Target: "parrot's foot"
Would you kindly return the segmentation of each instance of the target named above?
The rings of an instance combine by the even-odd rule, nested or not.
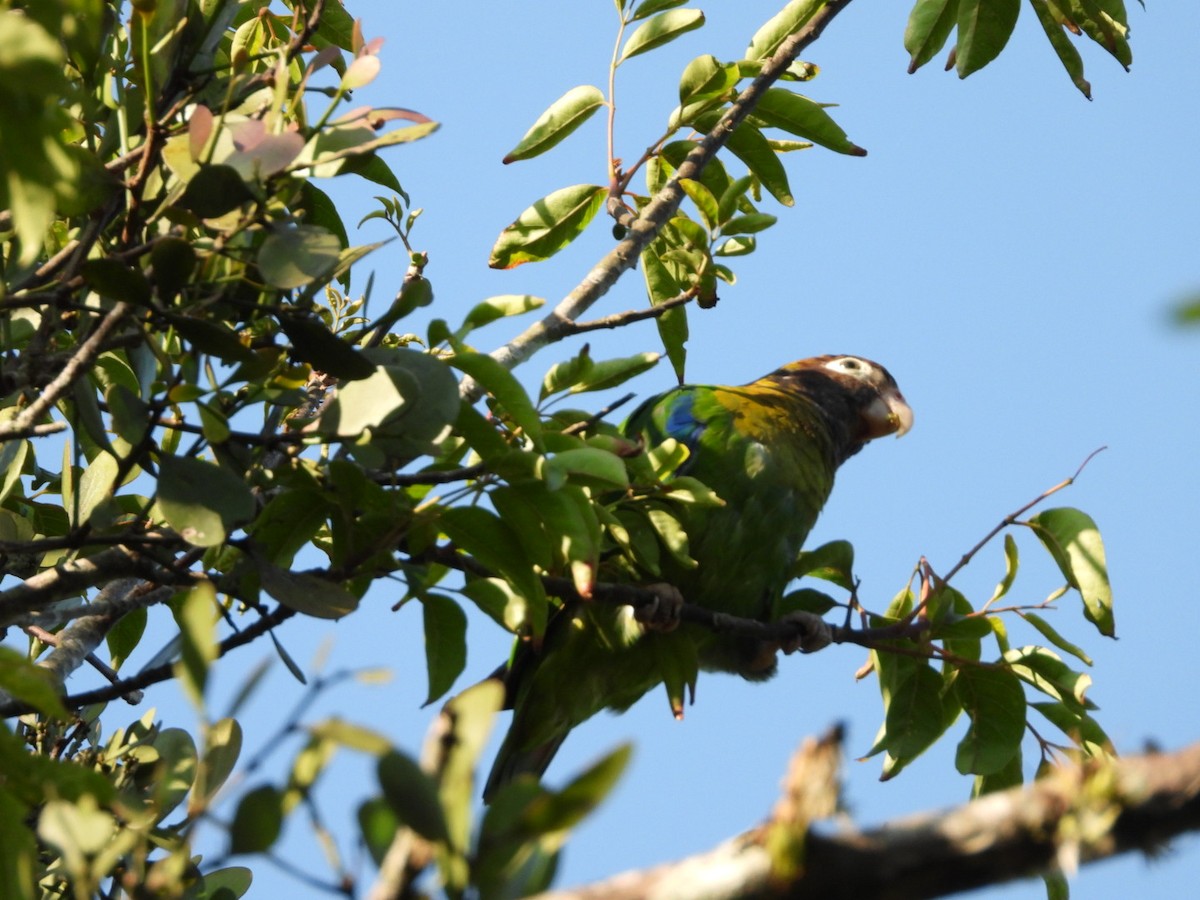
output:
[[[654,593],[656,598],[651,602],[636,607],[634,611],[635,620],[651,631],[668,632],[675,630],[680,625],[684,599],[679,590],[669,583],[654,583],[645,586],[645,589]]]
[[[832,643],[832,633],[829,625],[818,615],[804,611],[795,611],[782,617],[778,623],[789,625],[794,630],[792,636],[780,640],[780,648],[788,655],[797,651],[808,653],[820,650]]]

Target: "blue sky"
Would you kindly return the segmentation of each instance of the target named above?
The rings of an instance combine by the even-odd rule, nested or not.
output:
[[[1093,45],[1081,46],[1096,99],[1090,104],[1073,88],[1026,8],[1011,45],[996,63],[963,83],[936,64],[908,77],[902,40],[907,4],[852,3],[805,57],[822,68],[805,93],[838,106],[833,115],[869,156],[860,160],[817,149],[791,155],[787,163],[797,206],[762,205],[781,219],[750,257],[734,261],[739,280],[712,310],[691,312],[690,381],[742,383],[792,359],[829,352],[862,354],[888,365],[916,412],[915,430],[903,440],[878,442],[848,463],[809,545],[840,537],[854,542],[864,603],[878,609],[905,583],[919,556],[944,572],[1003,516],[1071,473],[1096,447],[1108,446],[1060,501],[1092,513],[1106,539],[1120,641],[1096,636],[1069,596],[1051,621],[1092,653],[1099,718],[1122,752],[1137,752],[1149,740],[1171,749],[1200,738],[1200,713],[1190,693],[1198,672],[1197,540],[1200,335],[1171,327],[1168,309],[1200,286],[1200,183],[1197,172],[1200,7],[1129,4],[1135,62],[1130,75]],[[604,84],[616,21],[612,2],[426,3],[357,0],[348,4],[369,37],[384,37],[382,76],[355,101],[414,108],[444,123],[431,138],[387,151],[387,159],[423,213],[412,240],[428,253],[437,302],[425,312],[455,321],[483,297],[516,292],[560,300],[612,244],[604,222],[551,262],[498,273],[485,265],[494,238],[527,204],[561,186],[604,180],[604,134],[599,115],[548,156],[504,168],[499,161],[546,106],[574,84]],[[786,659],[769,685],[708,675],[682,724],[672,721],[664,697],[653,693],[624,717],[599,716],[571,735],[547,777],[557,784],[620,741],[635,741],[634,761],[616,792],[568,845],[559,883],[572,884],[697,852],[758,822],[770,809],[789,755],[803,737],[846,721],[851,757],[868,750],[881,716],[874,680],[854,682],[862,651],[836,646],[812,657]],[[383,729],[398,745],[416,752],[428,723],[419,610],[387,611],[394,598],[377,591],[358,614],[339,624],[290,622],[280,637],[301,663],[332,640],[330,667],[387,665],[396,673],[388,687],[342,687],[322,699],[311,716],[338,715]],[[782,0],[703,3],[707,27],[623,66],[618,78],[617,154],[632,160],[656,137],[675,102],[678,73],[697,54],[733,60]],[[846,763],[846,799],[860,826],[963,801],[971,785],[952,768],[964,723],[892,783],[878,783],[878,761]],[[1192,890],[1200,846],[1193,837],[1152,863],[1132,856],[1086,868],[1072,881],[1076,897],[1183,896]],[[331,830],[349,832],[354,806],[370,791],[369,762],[345,755],[328,772],[319,792]],[[296,685],[278,664],[245,723],[248,751],[261,747],[289,705]],[[1025,563],[1013,599],[1037,602],[1058,584],[1035,541],[1018,533]],[[492,669],[507,651],[507,637],[478,617],[472,619],[467,683]],[[374,268],[376,312],[400,283],[404,256],[395,244],[368,259],[356,290]],[[597,358],[657,349],[657,332],[649,325],[590,337]],[[998,542],[964,572],[957,586],[979,603],[1004,571]],[[215,709],[270,648],[255,646],[216,671]],[[334,192],[349,227],[373,207],[374,186],[344,178]],[[641,274],[629,273],[594,311],[604,315],[644,304]],[[319,873],[318,849],[299,820],[290,827],[284,854]],[[530,385],[578,345],[550,348],[518,370]],[[162,687],[149,696],[171,724],[188,724],[190,712]],[[258,865],[255,895],[308,890]],[[499,323],[474,336],[479,349],[492,350],[526,323]],[[643,397],[672,384],[665,364],[633,384]],[[1036,880],[978,894],[990,898],[1041,897]],[[371,224],[352,234],[361,244],[387,235]],[[426,318],[400,327],[423,333]]]

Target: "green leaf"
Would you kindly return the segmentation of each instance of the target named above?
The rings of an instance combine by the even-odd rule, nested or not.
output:
[[[1052,47],[1072,81],[1088,100],[1092,99],[1091,86],[1084,76],[1084,67],[1082,57],[1072,41],[1067,35],[1064,29],[1051,12],[1045,0],[1029,0],[1032,7]]]
[[[109,666],[118,671],[120,667],[138,645],[144,633],[148,619],[148,614],[146,608],[136,608],[125,614],[110,628],[105,637],[110,656]]]
[[[428,453],[447,436],[461,406],[455,377],[445,363],[431,355],[410,350],[377,348],[362,354],[377,366],[369,377],[343,385],[322,414],[319,425],[323,432],[360,438],[352,452],[367,465],[383,465],[387,461]]]
[[[400,824],[391,807],[382,797],[374,797],[362,803],[358,809],[357,818],[362,839],[372,860],[377,867],[381,865],[394,839]]]
[[[942,700],[943,684],[942,676],[929,665],[918,665],[899,682],[886,705],[885,731],[884,743],[889,754],[900,764],[907,764],[931,746],[946,729],[946,716]]]
[[[177,333],[201,352],[209,354],[227,362],[239,362],[253,364],[257,362],[256,354],[238,339],[238,334],[222,323],[200,318],[162,313]]]
[[[345,340],[336,336],[316,317],[280,316],[280,325],[291,343],[294,357],[310,364],[314,369],[345,381],[353,381],[367,378],[376,372],[376,367]]]
[[[507,269],[529,262],[545,260],[556,254],[579,236],[602,207],[608,188],[596,185],[580,184],[558,190],[537,201],[501,232],[491,252],[489,267]]]
[[[113,838],[117,830],[117,822],[109,812],[98,808],[94,798],[84,797],[78,804],[63,800],[52,799],[42,808],[38,817],[37,834],[40,839],[58,850],[61,854],[63,868],[72,879],[85,883],[91,878],[89,860],[100,853]]]
[[[1074,656],[1089,666],[1093,665],[1093,660],[1084,650],[1062,637],[1045,619],[1033,612],[1018,612],[1028,622],[1040,633],[1056,647]]]
[[[679,295],[681,291],[680,285],[663,261],[662,255],[665,251],[666,246],[661,237],[649,244],[640,256],[642,271],[651,305],[656,306]],[[658,317],[656,323],[665,350],[679,380],[683,382],[686,357],[685,345],[689,335],[685,308],[677,307]]]
[[[1019,14],[1020,0],[959,0],[958,17],[958,39],[956,57],[957,71],[961,79],[982,68],[997,57],[1007,43],[1015,27]]]
[[[86,261],[81,268],[81,274],[88,286],[102,296],[143,306],[149,303],[151,295],[150,285],[141,269],[114,258],[98,258]]]
[[[495,399],[503,410],[536,446],[540,446],[542,441],[542,430],[541,421],[530,399],[516,377],[498,361],[487,355],[473,352],[460,352],[447,361],[451,365],[468,375]]]
[[[1063,733],[1069,737],[1078,745],[1086,750],[1090,744],[1095,752],[1101,751],[1109,753],[1115,752],[1112,741],[1096,721],[1087,713],[1060,702],[1041,701],[1029,704]]]
[[[559,143],[583,124],[605,103],[604,94],[600,89],[590,85],[573,87],[552,104],[539,118],[519,142],[501,161],[505,164],[538,156]]]
[[[282,795],[273,785],[263,785],[242,796],[230,827],[230,854],[263,852],[271,847],[280,835],[283,819]]]
[[[839,606],[835,600],[823,592],[808,588],[802,588],[790,592],[782,597],[778,605],[775,618],[779,618],[792,612],[803,611],[821,615]]]
[[[748,60],[760,60],[772,57],[787,38],[802,28],[808,21],[824,4],[824,0],[792,0],[755,32],[750,42],[745,55]]]
[[[452,686],[465,667],[467,651],[466,639],[467,619],[461,607],[451,599],[439,595],[429,594],[421,597],[424,627],[426,661],[429,685],[425,706],[432,703],[446,693]]]
[[[384,799],[399,822],[430,841],[443,842],[449,839],[448,825],[439,797],[437,784],[411,757],[397,750],[393,750],[379,758],[377,772]]]
[[[545,299],[529,295],[499,295],[487,299],[474,306],[464,320],[458,335],[460,339],[466,332],[483,326],[502,318],[521,314],[542,307],[545,303]]]
[[[629,486],[628,477],[623,461],[613,453],[598,448],[584,447],[560,452],[551,456],[547,464],[573,475],[584,476],[597,487],[625,489]]]
[[[837,152],[855,156],[867,156],[867,151],[848,140],[845,132],[832,118],[821,105],[805,97],[782,88],[768,88],[754,112],[756,117],[771,126],[779,128]]]
[[[855,589],[855,578],[853,572],[854,551],[850,542],[843,540],[835,540],[822,545],[810,551],[803,551],[799,554],[791,572],[791,578],[798,578],[808,576],[822,579],[850,591]]]
[[[695,204],[703,219],[706,227],[711,230],[715,230],[719,221],[718,202],[706,186],[695,180],[684,178],[679,181],[680,186],[688,196]]]
[[[984,775],[977,775],[972,789],[972,799],[991,793],[1019,786],[1024,783],[1023,763],[1021,751],[1019,745],[1017,751],[1005,765],[997,771]]]
[[[633,57],[669,43],[683,34],[701,27],[705,21],[704,13],[698,10],[685,9],[666,11],[655,15],[644,22],[634,31],[626,42],[621,55],[617,61],[617,65]]]
[[[189,181],[177,204],[180,208],[189,210],[203,219],[219,218],[255,198],[235,168],[227,165],[207,165],[201,167]]]
[[[730,134],[727,144],[729,150],[745,164],[751,173],[776,200],[786,207],[794,206],[794,200],[783,165],[767,140],[759,130],[747,122],[743,122]]]
[[[299,572],[260,562],[258,568],[263,589],[273,598],[285,606],[304,614],[323,619],[338,619],[357,609],[359,601],[357,597],[335,582],[308,572]]]
[[[1096,705],[1084,696],[1093,681],[1089,675],[1073,671],[1055,654],[1044,647],[1028,646],[1005,652],[1003,657],[1013,674],[1045,694],[1081,712]]]
[[[1019,564],[1018,548],[1016,542],[1010,534],[1006,533],[1004,540],[1004,548],[1006,568],[1003,578],[997,585],[989,602],[993,603],[1007,594],[1011,587],[1016,577]]]
[[[568,362],[557,364],[549,370],[544,378],[540,396],[540,400],[563,391],[573,394],[613,388],[654,367],[662,356],[658,353],[646,352],[627,357],[597,361],[592,361],[587,353],[582,353]]]
[[[1023,690],[1015,674],[1003,669],[963,666],[958,671],[953,686],[954,692],[971,721],[970,728],[958,746],[956,754],[956,767],[961,774],[989,775],[999,772],[1018,754],[1025,727],[1025,702]]]
[[[917,0],[908,19],[904,36],[904,46],[911,56],[908,73],[913,74],[941,50],[957,22],[959,0]]]
[[[254,540],[256,549],[269,563],[286,568],[290,566],[295,555],[310,542],[329,517],[331,510],[322,493],[315,489],[297,488],[281,492],[272,497],[248,528]]]
[[[774,225],[777,221],[777,217],[769,214],[759,213],[752,213],[732,218],[721,226],[721,234],[726,235],[751,234],[760,232]]]
[[[252,870],[245,867],[232,866],[213,871],[207,872],[200,877],[198,883],[189,886],[184,900],[236,900],[249,892],[253,878]]]
[[[629,21],[639,21],[664,10],[671,9],[683,5],[688,0],[644,0],[638,6],[633,16]]]
[[[1104,546],[1095,522],[1084,512],[1071,508],[1055,508],[1043,511],[1032,518],[1028,523],[1053,557],[1069,584],[1079,592],[1083,600],[1085,616],[1103,635],[1111,637],[1115,634],[1111,588],[1108,578]]]
[[[489,678],[459,693],[446,704],[446,714],[453,728],[443,743],[445,756],[438,778],[441,804],[445,814],[450,845],[458,851],[465,852],[470,843],[472,805],[475,798],[474,779],[477,763],[492,729],[496,715],[504,702],[504,687],[498,682]]]
[[[60,700],[60,686],[50,671],[33,663],[23,655],[8,647],[0,646],[0,688],[15,700],[28,704],[43,715],[65,721],[71,717]]]
[[[200,809],[210,804],[234,770],[242,747],[242,731],[238,722],[231,718],[224,718],[210,725],[205,731],[205,753],[199,764],[193,801]]]
[[[184,594],[180,603],[173,607],[181,638],[181,659],[176,665],[176,673],[180,678],[186,693],[197,709],[204,710],[204,694],[209,666],[217,657],[217,645],[215,633],[216,591],[212,582],[206,580],[196,584]]]
[[[224,541],[228,532],[250,519],[254,512],[254,499],[245,481],[213,463],[196,458],[163,455],[159,457],[159,472],[157,502],[164,518],[186,541],[197,546],[216,546]]]
[[[329,273],[337,263],[342,249],[337,235],[318,225],[298,225],[288,228],[276,229],[264,239],[258,253],[257,262],[264,279],[274,287],[288,290],[308,284]]]
[[[79,483],[78,508],[78,525],[86,524],[99,506],[112,497],[116,486],[115,481],[118,474],[118,462],[109,452],[100,451],[81,475]]]
[[[528,560],[516,535],[501,519],[481,507],[457,507],[444,510],[440,519],[441,528],[450,540],[461,550],[473,556],[485,566],[505,576],[517,591],[523,595],[530,605],[530,619],[536,634],[540,634],[545,625],[546,609],[545,593],[541,582],[528,564]]]
[[[706,98],[723,96],[741,80],[736,64],[722,64],[715,57],[706,54],[696,57],[685,68],[680,80],[679,97],[681,105],[693,103]]]

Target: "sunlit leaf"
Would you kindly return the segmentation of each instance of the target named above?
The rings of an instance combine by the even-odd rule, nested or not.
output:
[[[511,224],[502,231],[492,249],[489,264],[492,268],[508,269],[524,263],[548,259],[579,236],[603,205],[608,189],[602,186],[582,184],[557,190],[538,201],[528,208]]]
[[[904,36],[904,46],[911,56],[908,72],[912,74],[939,53],[957,23],[959,0],[916,0],[908,19]]]
[[[636,28],[626,42],[621,55],[617,60],[618,64],[638,55],[654,49],[672,41],[685,33],[701,27],[706,19],[700,10],[685,9],[666,11],[655,15]]]
[[[1046,509],[1032,518],[1028,523],[1053,557],[1069,584],[1079,592],[1083,599],[1085,615],[1104,636],[1114,637],[1115,625],[1112,608],[1113,599],[1108,578],[1104,546],[1099,531],[1091,517],[1079,510],[1070,508]]]
[[[1084,67],[1082,58],[1078,50],[1061,25],[1051,12],[1045,0],[1029,0],[1032,7],[1051,45],[1071,80],[1086,98],[1091,99],[1091,86],[1084,76]]]
[[[603,91],[591,85],[576,86],[554,102],[539,118],[519,142],[502,160],[505,164],[538,156],[555,146],[572,133],[591,117],[605,102]]]
[[[755,32],[746,51],[746,58],[752,60],[766,59],[773,56],[786,39],[801,29],[814,14],[822,7],[824,0],[792,0]]]
[[[866,156],[866,151],[849,140],[845,132],[832,118],[821,105],[807,98],[783,88],[770,88],[763,95],[754,112],[755,116],[768,124],[840,153],[856,156]]]

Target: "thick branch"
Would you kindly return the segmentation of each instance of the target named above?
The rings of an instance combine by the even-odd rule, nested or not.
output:
[[[825,27],[851,0],[828,0],[825,6],[811,18],[805,26],[786,40],[753,81],[682,163],[673,177],[630,224],[628,235],[587,274],[581,283],[545,317],[491,355],[508,368],[512,368],[530,357],[538,350],[570,333],[576,319],[604,295],[625,271],[633,267],[644,250],[678,209],[685,195],[680,185],[681,179],[696,179],[707,164],[725,144],[733,131],[754,109],[767,89],[779,79],[801,52],[818,38]],[[472,379],[464,379],[461,392],[465,400],[475,402],[482,394],[482,389]]]
[[[594,885],[540,895],[545,900],[618,900],[667,896],[719,898],[930,898],[1043,873],[1064,864],[1087,863],[1132,850],[1159,852],[1165,839],[1200,828],[1200,742],[1173,754],[1154,754],[1063,769],[1027,787],[992,794],[956,808],[908,817],[869,830],[813,831],[793,843],[794,858],[775,862],[795,867],[796,875],[782,878],[764,844],[780,819],[730,840],[707,853],[649,870],[629,872]]]
[[[59,622],[56,615],[47,619],[25,620],[32,613],[45,614],[48,606],[58,601],[74,597],[91,587],[108,582],[119,577],[137,575],[152,581],[164,580],[164,570],[126,546],[117,546],[85,558],[67,561],[37,574],[0,593],[0,628],[16,623],[53,627]]]

